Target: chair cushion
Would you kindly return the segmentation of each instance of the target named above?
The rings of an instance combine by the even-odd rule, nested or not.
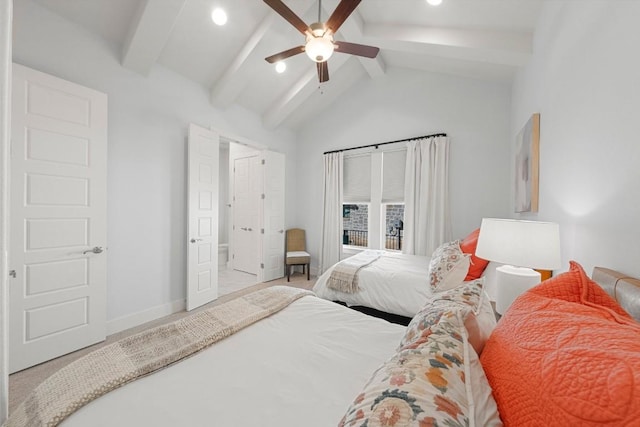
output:
[[[290,251],[292,252],[287,252],[287,258],[292,257],[308,257],[311,255],[305,251]]]
[[[286,257],[286,261],[284,262],[288,265],[310,264],[310,254],[304,251],[290,251],[292,252],[287,252]]]

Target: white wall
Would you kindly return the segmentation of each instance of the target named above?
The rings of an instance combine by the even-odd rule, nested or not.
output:
[[[297,225],[307,230],[307,247],[312,256],[312,265],[317,267],[321,230],[323,151],[388,141],[446,131],[451,139],[450,184],[453,231],[454,238],[461,238],[480,225],[482,216],[508,216],[510,190],[509,87],[505,85],[433,73],[390,68],[385,76],[372,80],[365,79],[350,89],[327,111],[310,124],[300,130],[297,162],[298,172],[296,204],[300,206]]]
[[[568,268],[570,258],[582,264],[589,274],[595,265],[617,269],[627,274],[640,276],[640,129],[638,125],[640,109],[640,57],[638,53],[640,38],[640,2],[619,0],[588,0],[577,2],[546,2],[534,37],[534,55],[531,62],[518,76],[513,86],[511,140],[533,112],[541,112],[540,167],[540,201],[539,214],[525,216],[532,219],[560,222],[564,271]]]
[[[7,254],[9,245],[8,241],[9,181],[8,167],[9,161],[11,100],[10,96],[11,80],[11,73],[12,1],[0,2],[0,138],[0,425],[4,422],[8,415],[8,328],[8,273]]]
[[[112,45],[29,0],[21,0],[15,4],[14,61],[42,71],[107,93],[109,98],[108,161],[108,321],[155,307],[163,307],[185,298],[186,231],[186,139],[188,124],[192,122],[205,127],[212,126],[224,134],[239,136],[264,144],[273,150],[285,153],[290,160],[296,156],[291,132],[269,132],[262,127],[260,118],[239,107],[233,107],[224,112],[215,109],[209,104],[208,90],[160,66],[155,66],[147,78],[121,67],[119,62],[121,47]],[[288,162],[287,195],[294,192],[295,162]],[[295,222],[294,205],[290,201],[286,216]]]

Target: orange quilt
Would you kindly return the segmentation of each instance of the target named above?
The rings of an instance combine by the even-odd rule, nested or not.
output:
[[[481,359],[505,426],[640,426],[640,324],[634,321],[618,304],[595,283],[588,278],[579,264],[572,262],[569,271],[544,282],[519,297],[498,324],[484,348]]]

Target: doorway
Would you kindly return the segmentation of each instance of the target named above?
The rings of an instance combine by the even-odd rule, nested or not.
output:
[[[219,263],[218,272],[219,294],[223,295],[246,288],[259,282],[258,272],[260,260],[258,231],[261,223],[259,202],[261,181],[259,181],[261,175],[256,167],[263,149],[222,137],[220,146],[219,235]],[[235,245],[239,243],[244,249],[239,255]]]
[[[259,153],[252,153],[244,156],[231,159],[233,166],[231,173],[231,178],[233,183],[232,190],[232,211],[233,269],[257,276],[259,266],[258,251],[258,238],[260,222],[260,199],[263,186]]]

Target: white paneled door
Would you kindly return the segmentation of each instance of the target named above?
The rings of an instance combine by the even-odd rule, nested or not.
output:
[[[233,223],[233,239],[234,243],[233,262],[234,269],[253,274],[258,274],[259,264],[258,237],[260,222],[260,199],[262,192],[262,169],[260,163],[260,156],[255,155],[246,157],[234,159],[233,168],[233,199],[235,205]]]
[[[106,252],[107,95],[19,65],[14,63],[12,97],[11,198],[10,218],[11,226],[9,262],[11,277],[9,286],[10,304],[10,371],[14,372],[103,340],[106,334]]]
[[[263,161],[264,187],[264,197],[262,197],[262,219],[263,223],[261,237],[261,263],[264,269],[261,269],[262,277],[258,276],[259,281],[268,281],[283,277],[284,273],[284,253],[285,193],[285,154],[265,150],[262,154]]]
[[[188,147],[188,244],[188,269],[187,310],[191,310],[218,298],[218,187],[219,165],[219,134],[191,123],[189,130]]]

